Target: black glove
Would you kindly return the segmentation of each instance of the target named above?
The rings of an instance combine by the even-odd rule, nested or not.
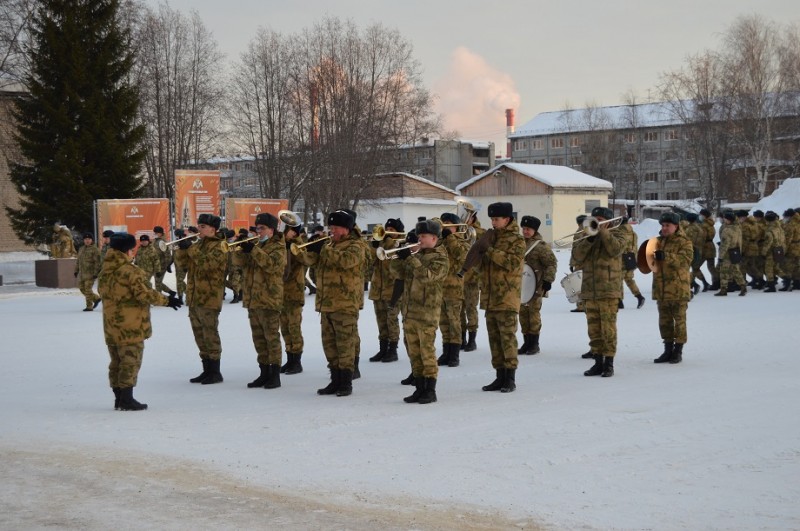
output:
[[[593,243],[596,239],[596,236],[589,236],[588,238],[587,236],[587,240],[589,243]]]
[[[377,249],[378,248],[380,247],[382,242],[379,240],[375,240],[373,239],[371,243],[373,248]]]
[[[550,291],[552,287],[552,283],[545,280],[542,283],[543,293],[546,293]]]
[[[183,240],[177,243],[178,247],[182,250],[186,250],[190,248],[192,244],[191,238],[186,240]]]
[[[78,277],[78,273],[76,270],[74,273],[74,277],[76,278]]]
[[[574,272],[574,267],[570,265],[569,267],[570,273]]]
[[[402,260],[406,260],[407,258],[411,256],[411,249],[407,248],[402,248],[401,250],[397,252],[398,259]]]
[[[172,269],[171,264],[169,264],[166,269],[166,272],[171,273],[172,273]]]
[[[442,230],[442,239],[446,238],[450,235],[452,234],[452,230],[446,228]]]
[[[304,248],[309,252],[319,254],[327,240],[317,240],[313,243]]]
[[[168,301],[167,306],[174,309],[176,311],[183,306],[181,299],[173,295],[168,296]]]
[[[243,253],[250,253],[253,249],[255,246],[255,242],[253,241],[249,241],[242,243],[239,245]]]
[[[655,258],[657,261],[661,261],[665,260],[665,252],[662,250],[656,250],[655,253]]]
[[[404,280],[397,279],[394,281],[393,288],[391,298],[388,305],[390,308],[394,308],[402,295],[404,291]]]
[[[418,237],[415,231],[410,231],[406,236],[406,242],[407,244],[411,244],[418,243]]]

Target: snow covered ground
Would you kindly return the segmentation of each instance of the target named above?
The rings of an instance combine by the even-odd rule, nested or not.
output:
[[[0,387],[0,527],[4,529],[256,529],[799,529],[800,521],[800,417],[797,412],[798,292],[721,297],[701,293],[689,306],[689,338],[682,365],[653,365],[661,351],[655,302],[649,300],[651,277],[637,274],[637,280],[648,301],[640,311],[629,291],[618,321],[619,345],[614,378],[583,377],[591,362],[579,358],[588,349],[585,316],[573,313],[557,281],[543,311],[542,354],[522,357],[515,394],[485,393],[480,388],[494,377],[484,327],[480,328],[477,352],[462,353],[460,368],[441,368],[436,405],[404,404],[409,388],[398,383],[410,371],[407,359],[387,364],[366,362],[379,345],[370,301],[361,314],[362,374],[349,398],[315,395],[327,380],[318,319],[309,296],[304,314],[304,373],[283,378],[280,390],[246,389],[258,372],[244,308],[226,303],[221,316],[224,384],[208,386],[187,383],[201,369],[185,309],[153,308],[154,337],[148,341],[136,396],[150,405],[146,412],[114,412],[106,378],[107,352],[103,343],[101,312],[85,313],[78,290],[52,290],[21,285],[0,287],[2,383]],[[559,252],[559,280],[567,271],[568,252]]]

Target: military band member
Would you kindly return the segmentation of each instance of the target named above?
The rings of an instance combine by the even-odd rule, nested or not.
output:
[[[699,292],[699,287],[693,280],[698,279],[702,282],[703,288],[703,292],[708,291],[711,285],[706,280],[701,269],[704,260],[703,255],[706,233],[703,225],[699,221],[699,216],[695,213],[687,213],[686,218],[688,225],[685,231],[685,236],[693,243],[693,250],[695,258],[692,263],[692,287],[695,293]]]
[[[212,214],[203,213],[198,218],[198,241],[190,246],[187,251],[188,265],[186,304],[189,308],[189,318],[203,368],[202,374],[190,379],[190,383],[213,384],[223,382],[220,366],[222,347],[219,334],[219,316],[223,300],[225,272],[227,264],[227,244],[216,235],[222,221],[219,217]]]
[[[461,349],[466,352],[470,352],[477,349],[476,340],[480,320],[478,310],[481,288],[481,283],[482,279],[479,265],[470,269],[464,276],[464,300],[462,308],[461,317],[462,340]],[[470,213],[468,219],[464,222],[475,232],[471,239],[466,241],[473,245],[487,230],[482,228],[478,219],[477,220],[477,211]]]
[[[764,215],[765,223],[765,229],[763,242],[760,249],[764,264],[764,270],[767,288],[763,292],[776,292],[777,270],[777,264],[783,260],[785,251],[785,236],[783,231],[779,224],[778,216],[774,211],[769,211]]]
[[[739,266],[741,260],[742,238],[742,232],[733,210],[727,210],[722,213],[723,223],[720,229],[719,269],[720,281],[720,289],[714,296],[727,296],[729,283],[732,282],[740,289],[739,296],[745,296],[747,291],[745,282]]]
[[[712,282],[710,289],[715,291],[720,288],[719,274],[715,265],[716,251],[716,247],[714,243],[714,239],[716,235],[715,223],[713,217],[708,209],[701,209],[699,218],[701,225],[705,233],[705,238],[702,257],[705,262],[706,266],[712,277]]]
[[[786,244],[785,253],[785,259],[781,265],[781,269],[783,280],[783,287],[778,290],[786,293],[786,291],[791,292],[800,283],[800,213],[794,209],[790,208],[783,212],[784,220],[784,235]]]
[[[765,276],[765,258],[762,254],[762,246],[764,245],[766,229],[766,224],[764,212],[761,210],[755,210],[752,215],[755,221],[755,225],[758,230],[757,235],[757,242],[759,250],[759,255],[756,261],[757,275],[758,281],[754,287],[756,289],[761,290],[766,287]]]
[[[757,230],[754,219],[748,216],[747,210],[737,210],[736,215],[742,234],[742,248],[741,246],[742,261],[740,265],[740,269],[743,275],[745,282],[748,274],[751,279],[746,285],[753,287],[756,280],[756,273],[755,262],[758,255]]]
[[[628,217],[623,217],[622,222],[617,229],[626,237],[626,245],[622,255],[623,265],[623,279],[628,288],[637,300],[637,309],[641,309],[645,302],[645,298],[642,295],[635,281],[634,272],[636,269],[636,258],[638,250],[638,237],[628,222]],[[623,310],[624,306],[622,299],[620,299],[619,308]]]
[[[587,215],[583,214],[576,217],[577,229],[573,236],[573,247],[571,248],[570,261],[569,265],[571,273],[578,270],[574,257],[574,242],[582,238],[584,229],[583,224],[587,217]],[[579,300],[576,304],[576,308],[570,311],[573,313],[584,313],[584,305],[582,300]],[[586,359],[590,359],[595,355],[590,351],[582,355],[582,358]]]
[[[100,251],[94,244],[94,239],[92,234],[87,232],[83,236],[83,245],[78,253],[74,274],[78,281],[80,291],[84,295],[86,304],[83,311],[88,312],[93,311],[101,301],[101,297],[93,291],[94,282],[98,277],[102,264]]]
[[[277,231],[278,219],[270,213],[261,213],[256,216],[255,224],[259,242],[249,241],[239,244],[244,261],[244,276],[243,305],[248,311],[248,317],[261,375],[247,385],[248,388],[262,387],[268,389],[281,388],[280,373],[282,354],[280,336],[281,314],[284,298],[284,289],[283,276],[286,265],[286,250],[283,234]]]
[[[687,340],[687,328],[686,313],[691,294],[690,283],[690,268],[694,255],[693,244],[682,232],[679,227],[680,219],[677,214],[669,212],[661,215],[659,221],[662,228],[658,237],[658,245],[655,255],[657,267],[653,272],[653,299],[657,301],[660,334],[664,344],[664,351],[658,358],[654,359],[654,363],[681,363],[683,347]]]
[[[173,260],[175,267],[175,271],[177,296],[182,302],[186,291],[186,278],[188,270],[188,250],[192,243],[192,239],[186,239],[177,243],[173,252]],[[183,229],[179,228],[174,231],[176,240],[185,238],[187,235]],[[194,229],[196,235],[196,227],[191,227],[188,229]]]
[[[573,257],[576,268],[582,270],[581,299],[584,303],[590,341],[590,347],[595,363],[584,375],[610,377],[614,375],[614,358],[616,354],[617,338],[616,322],[618,309],[618,301],[622,294],[622,270],[620,257],[625,245],[625,236],[618,230],[609,230],[608,224],[600,224],[597,234],[577,242],[573,246]],[[592,210],[592,215],[600,222],[610,219],[614,216],[610,209],[603,207],[597,207]]]
[[[557,260],[551,246],[546,243],[538,231],[541,222],[536,216],[523,216],[520,224],[526,245],[525,262],[536,274],[536,287],[533,297],[526,303],[521,303],[519,316],[524,342],[517,352],[522,355],[534,355],[540,352],[539,339],[542,326],[541,313],[543,298],[547,297],[555,278],[557,266]]]
[[[110,230],[105,230],[102,234],[102,246],[100,251],[101,255],[101,265],[105,257],[107,252],[109,248],[110,241],[110,237],[114,235],[114,231]]]
[[[108,371],[109,383],[115,397],[115,409],[126,411],[146,410],[148,405],[138,402],[133,396],[133,389],[137,383],[143,355],[144,341],[152,335],[152,327],[150,317],[150,305],[169,306],[176,310],[182,305],[176,297],[166,297],[153,289],[142,270],[132,264],[133,251],[136,245],[135,237],[126,233],[117,233],[110,237],[109,248],[99,275],[98,288],[103,299],[103,324],[105,340],[110,356]]]
[[[150,237],[146,234],[142,234],[139,239],[139,247],[136,252],[134,264],[144,271],[147,276],[148,282],[153,278],[160,268],[160,259],[154,245],[152,247]]]
[[[354,221],[354,225],[351,232],[362,251],[364,258],[361,274],[362,274],[363,286],[361,302],[359,311],[363,310],[365,298],[364,293],[368,292],[369,279],[371,275],[372,255],[372,250],[366,242],[363,232],[357,223],[357,212],[351,209],[342,209],[350,215]],[[356,345],[354,362],[353,379],[359,379],[361,375],[359,368],[361,340],[357,330],[354,344]]]
[[[245,259],[239,249],[237,250],[235,246],[229,254],[226,275],[225,287],[229,289],[234,293],[230,304],[234,304],[242,301],[242,289]],[[226,231],[226,238],[229,244],[246,239],[241,233],[238,237],[234,231],[230,229]]]
[[[151,244],[159,259],[159,268],[154,275],[155,279],[155,289],[160,292],[166,292],[173,297],[177,293],[164,284],[163,280],[166,273],[172,271],[171,267],[173,260],[172,253],[164,238],[165,233],[163,227],[159,226],[155,226],[153,230],[155,237]]]
[[[377,255],[377,249],[382,248],[386,250],[396,248],[398,238],[387,234],[382,241],[373,240],[372,245],[373,249],[371,258],[374,264],[369,293],[369,299],[372,300],[378,328],[379,350],[375,355],[369,358],[369,362],[393,362],[398,360],[398,354],[397,350],[400,337],[400,328],[398,319],[400,304],[390,305],[396,276],[393,271],[391,260],[378,260]],[[400,219],[389,218],[384,225],[386,232],[403,233],[405,226]]]
[[[287,358],[287,363],[280,368],[281,372],[289,375],[301,373],[303,369],[301,361],[304,348],[304,340],[302,332],[302,326],[303,308],[305,300],[305,282],[306,266],[288,251],[292,243],[305,244],[305,232],[302,225],[296,226],[286,226],[284,234],[286,251],[286,264],[283,274],[283,290],[284,294],[283,307],[281,314],[281,335],[283,336]]]
[[[305,285],[308,287],[310,295],[316,295],[316,267],[313,266],[308,268],[308,278]],[[325,231],[323,225],[315,225],[311,230],[308,240],[309,243],[325,237]]]
[[[443,281],[442,298],[442,304],[439,327],[442,336],[443,348],[443,353],[437,360],[437,364],[441,366],[458,367],[460,363],[460,350],[463,339],[461,325],[461,317],[464,298],[464,278],[458,275],[462,268],[470,245],[454,228],[444,228],[441,232],[440,245],[445,249],[450,267]],[[448,212],[440,216],[442,223],[458,226],[462,222],[456,214]]]

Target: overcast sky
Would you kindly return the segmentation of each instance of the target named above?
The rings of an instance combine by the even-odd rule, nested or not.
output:
[[[505,107],[515,107],[518,127],[539,113],[564,108],[565,103],[577,108],[591,102],[603,105],[620,104],[624,94],[632,90],[640,100],[647,100],[662,72],[679,68],[688,55],[719,47],[719,37],[738,16],[756,13],[771,21],[800,23],[800,0],[581,0],[544,2],[539,0],[462,1],[308,0],[294,2],[267,0],[170,0],[169,6],[186,14],[195,9],[229,58],[236,59],[261,26],[293,34],[327,14],[354,21],[361,27],[377,21],[398,31],[413,44],[427,86],[439,97],[438,110],[443,114],[447,130],[458,130],[462,138],[495,141],[498,153],[505,153]],[[145,0],[154,7],[159,0]]]

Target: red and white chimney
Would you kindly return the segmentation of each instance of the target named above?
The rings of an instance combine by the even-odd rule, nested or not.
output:
[[[506,134],[507,142],[506,157],[510,159],[512,155],[512,145],[511,136],[515,131],[515,117],[514,110],[509,108],[505,110],[507,131]]]

